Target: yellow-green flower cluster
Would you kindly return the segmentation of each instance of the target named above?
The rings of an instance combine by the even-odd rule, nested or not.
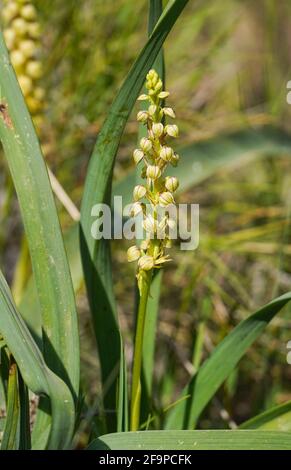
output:
[[[41,112],[43,108],[44,90],[37,84],[43,73],[43,69],[42,64],[39,59],[40,49],[40,41],[41,31],[39,22],[37,20],[37,11],[32,1],[26,0],[3,0],[3,5],[1,10],[1,14],[4,25],[4,36],[7,47],[10,53],[10,58],[26,101],[32,115],[36,116]]]
[[[166,120],[175,118],[175,114],[172,108],[163,106],[164,99],[169,96],[169,92],[163,90],[163,84],[155,70],[150,70],[147,76],[146,84],[147,94],[143,94],[137,99],[148,103],[148,108],[137,113],[137,120],[145,125],[147,130],[147,136],[140,140],[139,147],[133,151],[133,158],[136,165],[141,165],[141,176],[146,182],[136,186],[133,191],[132,215],[136,216],[141,213],[143,217],[143,227],[146,232],[146,238],[139,246],[133,246],[128,249],[128,261],[138,261],[138,278],[145,271],[149,271],[154,268],[158,268],[169,259],[164,250],[171,245],[167,228],[176,223],[166,215],[160,220],[158,216],[159,208],[166,208],[175,203],[174,194],[180,184],[175,176],[164,176],[165,169],[170,164],[176,167],[179,157],[168,143],[169,139],[178,137],[178,126],[172,123],[166,123]],[[159,237],[157,233],[165,233],[164,237]],[[150,207],[150,211],[145,209]]]

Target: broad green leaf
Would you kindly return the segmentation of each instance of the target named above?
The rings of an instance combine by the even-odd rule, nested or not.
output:
[[[215,430],[210,431],[151,431],[127,433],[120,433],[104,435],[90,444],[88,450],[105,450],[109,449],[116,450],[221,450],[291,450],[291,432],[253,431],[243,431],[237,430],[233,431]]]
[[[40,308],[35,281],[32,275],[24,292],[19,306],[19,310],[38,344],[42,345],[41,332],[41,319],[39,314]],[[75,224],[65,231],[64,237],[65,247],[68,259],[74,290],[77,293],[81,287],[83,280],[83,276],[80,251],[78,248],[79,246],[79,229],[78,224]]]
[[[240,429],[256,429],[274,431],[291,431],[291,401],[286,403],[272,408],[256,416],[245,422],[240,425]]]
[[[0,270],[0,330],[6,342],[8,347],[16,362],[22,377],[27,386],[37,395],[45,395],[50,398],[51,410],[51,428],[49,433],[48,446],[49,449],[62,449],[68,447],[71,441],[74,429],[75,413],[74,401],[71,393],[67,385],[55,374],[48,368],[39,349],[33,339],[23,319],[18,313],[7,284]]]
[[[73,289],[56,208],[46,168],[34,127],[8,56],[1,32],[0,33],[0,98],[1,102],[0,125],[0,136],[17,194],[23,222],[28,241],[31,259],[42,317],[43,338],[45,359],[49,367],[67,383],[77,398],[79,387],[79,346],[77,316]]]
[[[183,391],[181,397],[190,396],[177,404],[168,415],[166,422],[166,429],[193,429],[196,425],[198,418],[205,407],[248,349],[257,338],[272,319],[291,299],[291,292],[289,292],[273,300],[269,303],[243,321],[228,335],[224,339],[214,350],[210,357],[202,364],[197,373],[190,381]]]
[[[111,268],[110,251],[108,241],[93,239],[91,232],[93,207],[99,203],[109,202],[111,198],[111,188],[112,174],[115,158],[124,128],[145,79],[146,74],[152,65],[158,54],[164,41],[186,4],[189,0],[171,0],[168,4],[166,10],[130,71],[109,111],[108,116],[99,134],[90,162],[86,179],[81,211],[80,236],[83,268],[99,351],[103,384],[107,384],[120,360],[120,336],[116,313],[113,290]],[[104,398],[105,408],[115,409],[117,377],[113,377],[110,387]],[[108,355],[108,344],[112,346]],[[110,428],[114,427],[114,422]]]

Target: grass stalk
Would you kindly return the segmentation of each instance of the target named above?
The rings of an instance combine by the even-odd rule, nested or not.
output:
[[[135,340],[133,363],[132,381],[131,412],[131,418],[130,427],[131,431],[135,431],[139,429],[141,394],[141,380],[142,358],[144,331],[148,298],[149,298],[150,288],[152,276],[152,270],[148,271],[144,271],[144,275],[140,287],[140,296],[137,319],[137,324]]]

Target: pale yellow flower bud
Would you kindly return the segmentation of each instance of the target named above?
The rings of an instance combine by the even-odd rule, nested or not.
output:
[[[28,23],[27,26],[27,30],[30,37],[34,39],[38,39],[40,37],[41,33],[41,28],[39,23],[35,22],[33,23]]]
[[[167,221],[167,224],[170,229],[175,229],[177,224],[176,225],[176,221],[174,219],[170,219],[170,217]]]
[[[40,87],[36,87],[34,90],[34,94],[35,98],[41,101],[45,98],[45,91],[44,89]]]
[[[32,21],[36,19],[37,15],[36,10],[34,6],[30,4],[26,4],[28,5],[24,5],[21,9],[21,15],[25,20]]]
[[[164,129],[163,124],[161,123],[153,123],[152,128],[153,129],[151,129],[154,136],[158,138],[162,136]]]
[[[144,255],[139,259],[138,264],[139,268],[146,271],[151,270],[154,266],[154,260],[152,256]]]
[[[179,130],[177,125],[173,124],[174,125],[168,125],[165,127],[165,131],[169,136],[177,138],[179,134]]]
[[[166,189],[172,193],[176,191],[179,185],[179,182],[177,178],[175,177],[171,177],[167,176],[165,180],[165,185]]]
[[[165,161],[171,161],[172,157],[173,157],[173,153],[174,153],[172,148],[165,146],[163,146],[160,152],[160,158]]]
[[[6,29],[3,34],[4,34],[4,38],[8,49],[11,50],[15,45],[16,38],[16,34],[14,30],[9,28],[10,29]]]
[[[170,191],[169,193],[168,191],[160,194],[159,199],[159,203],[161,207],[166,207],[171,204],[175,204],[173,203],[175,202],[173,196]]]
[[[149,94],[150,94],[152,87],[153,89],[153,84],[151,80],[147,80],[146,84],[146,88],[149,90]]]
[[[157,72],[153,69],[151,69],[148,73],[146,77],[149,82],[150,80],[153,84],[154,87],[157,82],[159,78]]]
[[[130,213],[131,213],[132,216],[135,217],[140,213],[143,212],[143,205],[141,203],[137,202],[136,202],[132,204]]]
[[[32,92],[33,86],[32,80],[28,77],[23,75],[19,76],[18,77],[18,81],[24,96],[26,97],[28,95]]]
[[[160,236],[165,234],[165,230],[167,226],[167,217],[164,217],[159,223],[158,225],[159,235]]]
[[[168,107],[166,107],[162,109],[164,115],[168,116],[172,118],[175,118],[176,117],[174,112],[172,108]]]
[[[150,213],[149,215],[147,215],[142,224],[144,229],[150,234],[154,234],[156,232],[157,228],[157,222]]]
[[[140,257],[141,253],[138,247],[136,246],[131,246],[127,251],[127,258],[129,262],[132,262],[138,260]]]
[[[160,99],[164,99],[168,97],[170,94],[168,91],[163,91],[159,93],[158,96]]]
[[[20,50],[22,51],[26,58],[30,58],[30,57],[34,56],[37,51],[37,47],[34,41],[29,39],[27,40],[21,41],[19,45]]]
[[[161,175],[161,169],[157,166],[153,165],[149,165],[147,168],[146,173],[147,177],[153,180],[154,180],[160,177]]]
[[[137,115],[137,120],[140,122],[146,122],[148,119],[148,112],[144,111],[139,111]]]
[[[152,144],[151,140],[148,139],[144,137],[144,138],[141,139],[140,144],[141,149],[145,152],[149,152],[152,148]]]
[[[24,36],[27,32],[27,23],[24,19],[20,18],[16,18],[12,23],[12,25],[11,26],[16,33],[16,34],[20,36]]]
[[[154,69],[150,69],[146,76],[146,79],[150,80],[151,79],[158,76],[156,71]]]
[[[144,240],[143,240],[140,245],[141,249],[144,251],[146,251],[148,248],[150,244],[150,240],[148,239]]]
[[[137,201],[141,199],[145,196],[147,191],[145,187],[141,185],[136,185],[133,192],[133,197],[135,201]]]
[[[141,94],[138,98],[139,101],[144,101],[149,99],[148,95],[145,94]]]
[[[162,79],[159,79],[156,84],[155,87],[155,93],[160,90],[162,89],[163,85],[162,81],[160,80]]]
[[[38,80],[37,79],[41,78],[43,71],[42,65],[41,62],[37,61],[29,61],[26,67],[26,71],[27,75],[34,79]]]
[[[19,11],[19,7],[16,2],[12,2],[11,0],[5,7],[2,7],[2,11],[1,13],[5,22],[9,22],[17,15]]]
[[[13,66],[16,70],[18,70],[22,67],[26,60],[26,59],[24,55],[21,51],[17,50],[13,51],[12,51],[10,55],[11,62]]]
[[[137,164],[144,158],[144,154],[142,150],[138,149],[135,149],[133,153],[133,158],[135,163]]]
[[[152,117],[154,116],[157,110],[157,106],[155,105],[150,105],[148,109],[148,114]]]

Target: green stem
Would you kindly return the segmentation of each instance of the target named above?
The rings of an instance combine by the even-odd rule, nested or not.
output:
[[[140,297],[137,320],[133,364],[132,380],[131,399],[131,420],[130,427],[131,431],[135,431],[139,429],[140,419],[141,388],[141,379],[142,357],[144,331],[146,312],[147,304],[149,295],[152,276],[152,270],[150,271],[143,271],[144,276],[141,283],[140,290]]]

